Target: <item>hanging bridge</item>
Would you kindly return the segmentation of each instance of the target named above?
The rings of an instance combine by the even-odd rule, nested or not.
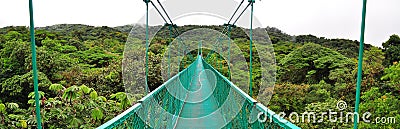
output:
[[[209,64],[199,55],[198,55],[194,62],[176,75],[171,78],[162,85],[144,97],[136,104],[124,112],[97,128],[100,129],[125,128],[132,128],[136,129],[143,128],[166,128],[187,129],[192,128],[197,129],[232,128],[290,128],[295,129],[299,127],[282,118],[266,107],[249,96],[231,82]],[[258,118],[260,113],[267,118]],[[206,98],[200,100],[198,98]]]
[[[268,128],[290,128],[295,129],[299,127],[280,117],[263,105],[252,98],[252,79],[250,81],[249,95],[239,88],[212,66],[203,59],[201,42],[200,40],[196,58],[190,65],[172,77],[163,84],[145,96],[136,104],[127,110],[101,126],[97,129],[130,128],[138,129],[141,128],[152,128],[157,129],[161,128],[176,129],[193,129],[246,128],[255,128],[259,129]],[[168,26],[170,38],[177,38],[178,42],[182,42],[179,31],[160,2],[157,0],[162,11],[159,10],[151,0],[143,0],[146,4],[146,58],[146,81],[147,83],[148,69],[149,31],[148,22],[148,8],[149,4],[153,6],[164,21],[166,26]],[[227,24],[224,24],[225,28],[223,33],[227,33],[229,39],[230,39],[231,31],[237,21],[248,8],[251,7],[251,24],[253,20],[253,8],[254,0],[249,0],[248,4],[239,15],[236,20],[231,23],[233,17],[238,11],[244,0],[240,4]],[[252,23],[250,29],[250,79],[252,76]],[[170,62],[168,62],[168,77],[170,74]],[[168,61],[170,61],[170,49],[168,49]],[[210,51],[208,57],[216,51]],[[228,55],[228,63],[230,59],[230,52]],[[215,40],[219,41],[222,37],[219,37]],[[230,45],[231,41],[229,40],[229,53],[230,51]],[[190,54],[185,56],[194,57]],[[149,91],[148,86],[145,91]],[[228,77],[230,73],[228,69]]]

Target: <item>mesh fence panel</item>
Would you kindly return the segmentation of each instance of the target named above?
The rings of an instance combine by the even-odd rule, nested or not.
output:
[[[100,129],[123,128],[143,129],[152,128],[156,129],[165,128],[212,128],[241,129],[245,128],[260,129],[291,128],[298,128],[298,127],[280,117],[270,110],[250,97],[222,75],[199,56],[194,62],[162,85],[143,98],[135,105],[116,117],[99,127]],[[265,115],[265,121],[259,121],[260,113]],[[199,99],[206,95],[207,98],[203,100]],[[210,95],[206,94],[211,91]],[[198,99],[202,101],[194,101]]]

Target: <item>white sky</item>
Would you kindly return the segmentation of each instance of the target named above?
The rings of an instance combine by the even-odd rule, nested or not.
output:
[[[255,15],[264,27],[269,26],[276,27],[291,35],[312,34],[320,37],[335,38],[343,38],[355,40],[359,40],[361,17],[362,0],[265,0],[259,1],[257,0],[254,7]],[[135,23],[142,18],[145,13],[145,5],[142,0],[33,0],[34,6],[35,26],[44,26],[67,23],[94,25],[95,26],[117,26]],[[400,34],[400,0],[368,0],[367,13],[365,42],[377,46],[381,46],[381,43],[387,40],[391,34]],[[21,25],[25,26],[29,26],[29,19],[28,0],[0,0],[0,27]],[[177,21],[178,25],[187,24],[222,24],[220,20],[206,20],[200,17],[193,17],[193,19],[184,19]]]

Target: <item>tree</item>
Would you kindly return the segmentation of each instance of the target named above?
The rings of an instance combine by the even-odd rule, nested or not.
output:
[[[391,65],[395,62],[399,62],[400,60],[400,38],[399,36],[394,34],[390,36],[389,40],[382,44],[383,48],[384,46],[385,58],[385,63],[384,61],[385,66],[387,66]]]
[[[382,45],[385,49],[390,47],[393,46],[399,46],[400,44],[400,37],[398,35],[394,34],[390,36],[389,40],[382,44]]]
[[[284,84],[276,84],[274,88],[274,93],[270,101],[268,108],[276,112],[283,112],[287,113],[294,112],[303,112],[306,106],[307,102],[309,98],[306,97],[310,86],[304,84],[300,85],[287,83],[282,83]],[[292,98],[296,98],[297,99],[292,99]]]
[[[11,77],[15,75],[20,75],[24,74],[29,71],[25,66],[25,61],[30,53],[29,43],[28,42],[24,42],[20,40],[16,40],[18,41],[7,41],[3,44],[4,48],[0,51],[0,81],[4,81],[2,79],[10,78]]]
[[[346,57],[339,53],[328,48],[322,47],[321,45],[310,43],[308,43],[290,53],[280,62],[281,66],[279,78],[281,82],[290,82],[298,84],[303,83],[309,83],[313,84],[318,83],[323,80],[329,84],[334,84],[338,82],[346,81],[347,76],[345,75],[351,74],[351,69],[355,64],[352,60]]]
[[[26,108],[28,105],[24,104],[28,102],[28,95],[33,89],[33,75],[32,71],[22,75],[15,75],[12,77],[7,79],[1,83],[0,87],[1,89],[0,96],[2,96],[2,100],[5,102],[9,102],[18,103],[22,108]],[[40,72],[38,73],[39,81],[39,88],[43,91],[49,91],[47,90],[51,83],[50,81],[44,73]]]

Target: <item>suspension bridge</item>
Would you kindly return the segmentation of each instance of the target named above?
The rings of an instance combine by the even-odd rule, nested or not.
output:
[[[141,99],[138,103],[113,119],[99,127],[99,129],[118,128],[149,128],[204,129],[233,128],[298,128],[297,126],[282,118],[251,97],[252,93],[252,78],[250,81],[249,95],[233,84],[228,77],[223,76],[220,72],[203,59],[201,40],[199,44],[197,55],[184,55],[192,58],[195,57],[194,61],[187,67],[160,86]],[[161,9],[158,9],[154,2],[150,0],[144,0],[146,7],[146,74],[148,77],[148,57],[147,53],[149,45],[148,10],[149,5],[153,6],[168,28],[170,34],[170,38],[177,38],[178,42],[184,40],[179,37],[180,33],[163,6],[158,0],[157,1]],[[227,34],[229,39],[233,28],[238,20],[249,7],[251,8],[250,45],[252,48],[252,32],[253,8],[254,0],[250,0],[246,7],[239,14],[235,21],[233,17],[238,13],[239,9],[244,2],[243,0],[233,14],[228,23],[224,24],[224,29],[222,33]],[[250,79],[252,72],[252,49],[250,49]],[[256,117],[261,117],[260,113],[265,117],[265,121],[261,121]],[[168,75],[170,75],[170,65],[168,61]],[[216,51],[211,51],[206,58]],[[230,60],[229,52],[227,60]],[[168,60],[170,60],[170,54],[168,54]],[[228,70],[228,76],[230,76],[230,70]],[[221,40],[219,36],[216,41]]]
[[[119,115],[103,124],[97,129],[130,128],[138,129],[147,128],[152,128],[157,129],[162,128],[185,129],[192,128],[196,129],[239,128],[250,128],[254,129],[273,128],[298,129],[299,127],[281,117],[263,105],[252,98],[253,92],[252,78],[253,32],[253,9],[255,0],[248,0],[248,4],[239,15],[236,20],[232,21],[245,0],[242,0],[228,22],[224,26],[223,33],[227,34],[229,38],[232,29],[237,21],[249,7],[251,12],[250,23],[250,33],[249,38],[250,42],[249,51],[250,59],[248,63],[249,67],[249,91],[247,94],[229,80],[231,74],[228,69],[228,78],[223,75],[203,58],[202,50],[200,41],[197,56],[190,55],[193,60],[191,64],[169,79],[156,89],[151,92],[146,85],[146,89],[147,94],[134,105]],[[159,0],[157,1],[162,10],[159,10],[151,0],[144,0],[146,7],[146,51],[145,64],[146,83],[149,72],[148,64],[149,60],[148,52],[149,50],[149,28],[148,19],[149,4],[155,8],[162,18],[170,31],[170,37],[177,37],[180,33]],[[30,20],[32,56],[32,62],[36,103],[36,112],[38,128],[42,128],[41,123],[38,95],[36,59],[32,0],[30,0]],[[362,61],[364,30],[365,8],[366,0],[364,0],[362,31],[360,46],[360,60]],[[360,61],[357,87],[356,106],[355,113],[358,113],[359,94],[362,62]],[[170,76],[170,67],[168,67],[168,75]],[[355,123],[353,128],[357,128],[357,123]],[[355,115],[355,122],[357,120]]]

